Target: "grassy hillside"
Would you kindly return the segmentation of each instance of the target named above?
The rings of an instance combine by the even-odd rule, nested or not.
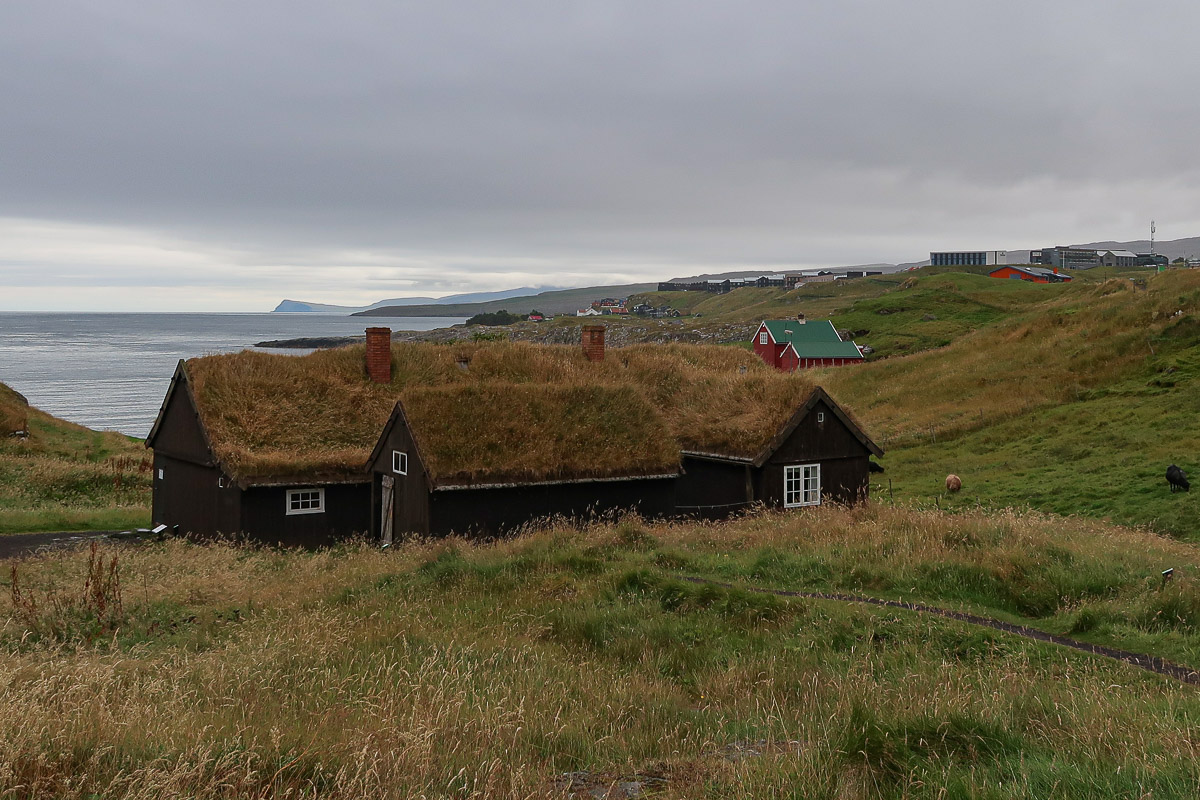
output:
[[[704,322],[756,322],[763,319],[789,317],[801,312],[814,319],[832,318],[840,329],[870,332],[861,336],[883,356],[943,345],[965,331],[1004,317],[1007,313],[1050,296],[1067,288],[988,278],[988,267],[926,267],[913,271],[826,283],[811,284],[789,291],[777,288],[741,288],[720,296],[699,292],[645,292],[636,298],[655,306],[667,305],[687,314],[699,315]],[[1074,273],[1072,286],[1093,285],[1114,278],[1134,278],[1143,282],[1153,274],[1148,270],[1101,268]]]
[[[1163,476],[1171,462],[1200,477],[1200,429],[1196,425],[1200,384],[1200,273],[1175,270],[1151,277],[1143,291],[1124,279],[1059,287],[1034,287],[996,282],[1010,292],[1008,309],[996,309],[995,294],[979,316],[1001,315],[939,348],[848,369],[823,371],[814,377],[859,414],[889,453],[887,476],[897,499],[995,506],[1024,505],[1065,514],[1078,513],[1149,525],[1182,536],[1196,536],[1200,529],[1200,512],[1191,494],[1171,495]],[[964,491],[955,498],[942,498],[942,478],[950,471],[964,477]],[[944,280],[969,289],[968,276],[919,279],[910,292]],[[1042,299],[1021,305],[1026,289],[1043,290]],[[981,299],[967,290],[956,303]],[[903,304],[899,291],[887,301]]]
[[[63,421],[29,406],[8,387],[0,383],[0,534],[26,531],[112,529],[143,525],[149,523],[150,483],[149,455],[140,441],[115,433],[101,433]],[[11,435],[18,430],[28,430],[28,437]]]
[[[558,798],[640,780],[653,797],[1003,798],[1193,798],[1200,777],[1194,732],[1200,704],[1195,687],[1075,651],[913,612],[753,593],[746,586],[845,590],[975,610],[1200,666],[1200,559],[1192,546],[1099,524],[1034,516],[920,513],[876,507],[762,516],[726,526],[645,526],[633,520],[585,529],[555,528],[490,547],[452,542],[314,553],[259,551],[173,542],[95,553],[60,553],[26,562],[0,575],[0,700],[7,712],[0,744],[0,791],[24,796],[97,797]],[[1181,578],[1163,589],[1157,575],[1163,564],[1175,565]],[[683,582],[685,575],[736,583],[732,589]],[[92,582],[100,589],[79,592],[86,575],[120,577]]]
[[[1001,281],[982,275],[959,273],[941,274],[934,273],[911,276],[886,293],[858,299],[848,309],[833,314],[831,318],[838,330],[849,330],[857,344],[870,346],[874,351],[870,356],[871,360],[942,347],[963,335],[1031,308],[1059,295],[1066,287],[1039,285],[1022,281]]]
[[[698,315],[712,322],[744,322],[791,316],[802,312],[813,318],[823,318],[846,309],[859,300],[880,295],[901,285],[908,276],[907,272],[836,282],[811,284],[789,291],[779,288],[739,288],[726,294],[710,294],[702,292],[644,292],[637,295],[637,299],[656,307],[664,305],[679,309],[681,313]]]

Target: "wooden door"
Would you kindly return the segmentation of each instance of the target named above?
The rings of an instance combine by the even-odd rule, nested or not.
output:
[[[393,540],[394,514],[394,477],[389,475],[382,475],[381,536],[381,545],[391,545]]]

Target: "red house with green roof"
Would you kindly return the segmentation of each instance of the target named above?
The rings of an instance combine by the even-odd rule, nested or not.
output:
[[[839,366],[863,361],[862,353],[855,343],[843,341],[830,320],[809,321],[800,318],[791,320],[766,320],[761,323],[753,339],[753,351],[768,364],[782,371],[794,371],[798,369],[829,366]]]

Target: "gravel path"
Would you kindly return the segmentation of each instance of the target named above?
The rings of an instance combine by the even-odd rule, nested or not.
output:
[[[89,532],[61,532],[0,535],[0,559],[7,559],[36,553],[44,550],[78,546],[94,539],[101,538],[119,531],[91,531]]]
[[[708,584],[729,588],[738,588],[754,592],[789,597],[867,604],[930,614],[1018,635],[1026,638],[1058,645],[1116,660],[1141,669],[1194,685],[1200,685],[1200,672],[1157,657],[1084,642],[1059,635],[978,615],[902,601],[888,600],[866,596],[833,593],[792,591],[740,586],[696,577],[682,577],[686,581],[697,584]]]

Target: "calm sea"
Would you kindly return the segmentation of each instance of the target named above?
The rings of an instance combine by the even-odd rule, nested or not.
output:
[[[0,312],[0,380],[26,396],[31,404],[54,415],[96,429],[109,429],[144,438],[152,426],[178,360],[205,354],[243,350],[258,341],[317,336],[361,336],[367,326],[382,325],[398,330],[428,330],[463,322],[464,318],[414,317],[391,319],[350,317],[343,314],[307,313],[108,313],[79,314]],[[274,350],[269,352],[300,354],[303,350]]]

